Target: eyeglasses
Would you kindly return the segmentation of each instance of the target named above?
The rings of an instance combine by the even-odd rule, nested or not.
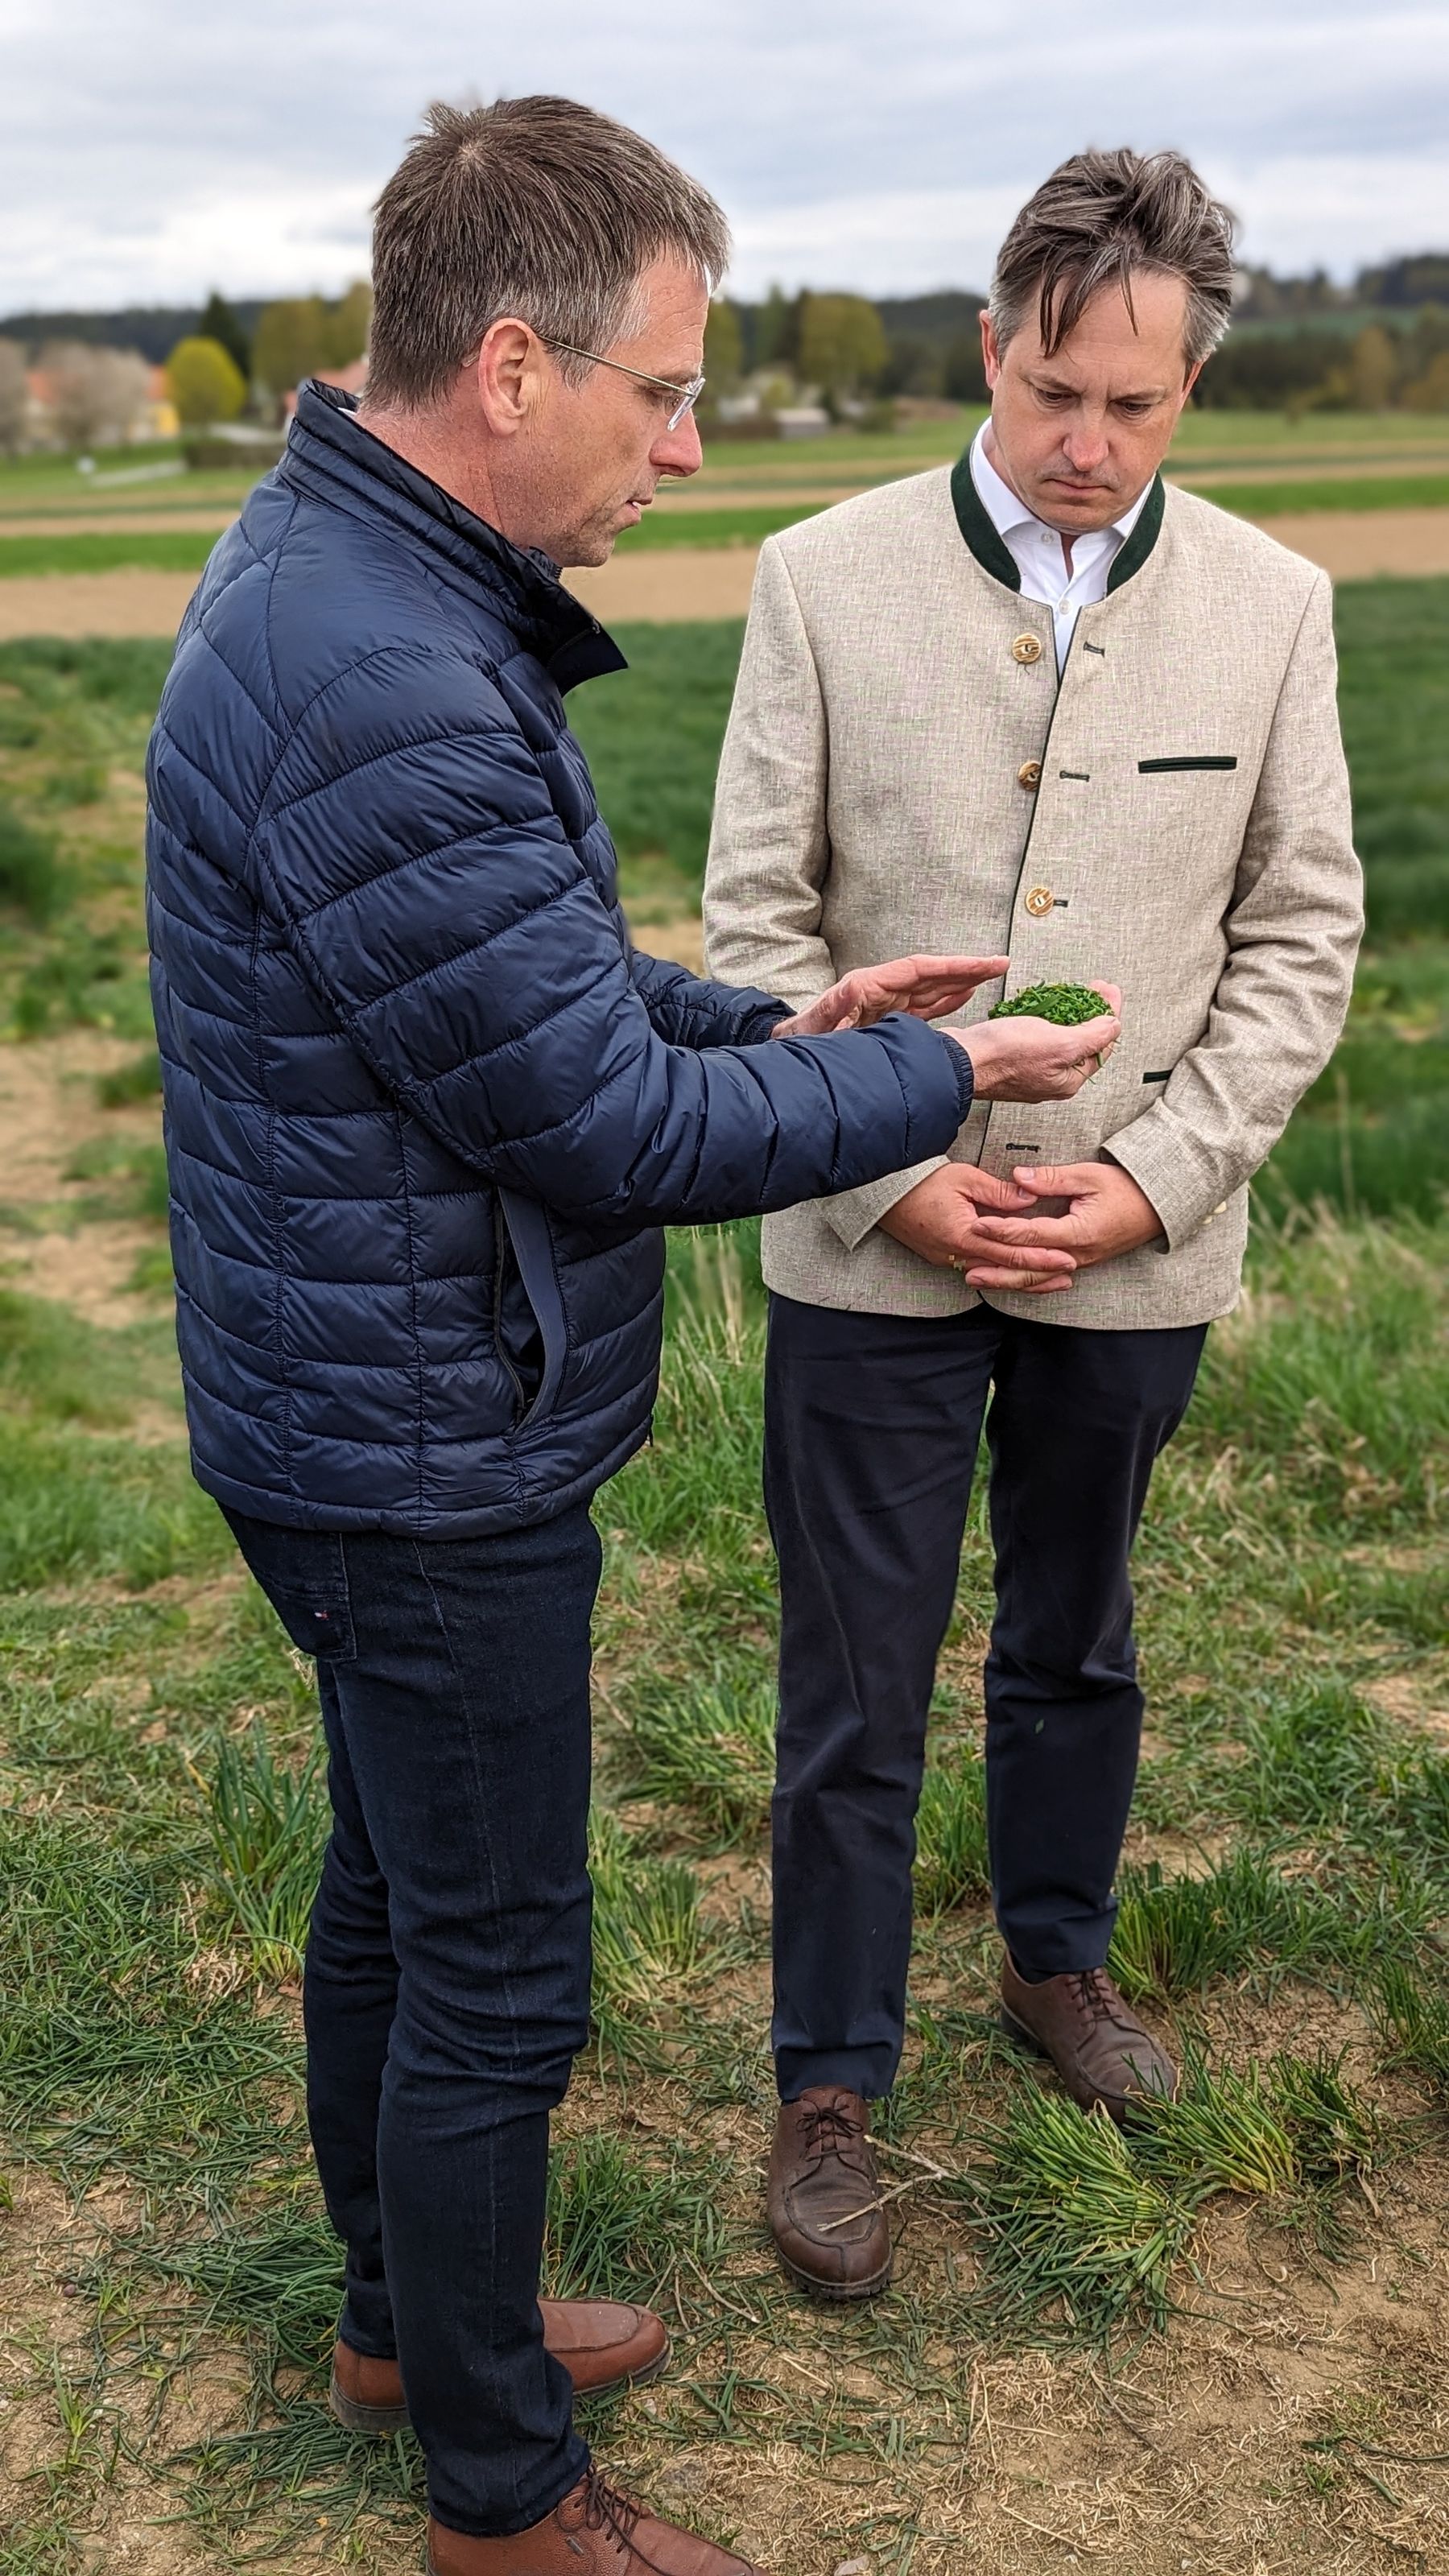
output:
[[[707,379],[702,374],[684,385],[664,379],[555,339],[545,339],[545,346],[627,374],[640,381],[675,395],[678,399],[667,421],[667,432],[674,433],[690,412],[704,388]]]

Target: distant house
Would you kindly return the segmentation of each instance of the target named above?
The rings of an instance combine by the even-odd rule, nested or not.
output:
[[[163,364],[150,367],[148,397],[145,409],[146,425],[137,435],[153,440],[164,440],[179,436],[181,423],[167,388],[166,370]]]
[[[164,367],[149,364],[134,351],[74,342],[42,351],[42,363],[26,370],[25,445],[37,449],[106,446],[154,441],[176,436],[180,424],[167,392]]]
[[[365,387],[368,369],[367,357],[363,355],[343,368],[333,369],[320,368],[313,370],[311,380],[337,388],[355,396],[360,395]],[[295,414],[297,397],[295,387],[283,396],[284,413],[289,418]]]

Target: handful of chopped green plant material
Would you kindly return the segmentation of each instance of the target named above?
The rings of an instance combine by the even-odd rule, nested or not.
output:
[[[994,1006],[988,1016],[992,1019],[1004,1016],[1039,1016],[1057,1025],[1069,1026],[1083,1024],[1107,1015],[1109,1006],[1100,993],[1078,984],[1041,984],[1024,990]]]

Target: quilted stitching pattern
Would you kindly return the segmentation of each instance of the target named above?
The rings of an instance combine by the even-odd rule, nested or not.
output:
[[[281,1523],[463,1535],[543,1517],[592,1490],[646,1435],[658,1358],[663,1223],[711,1221],[852,1185],[946,1145],[960,1118],[959,1059],[932,1032],[900,1019],[846,1040],[762,1045],[781,1007],[761,993],[728,991],[634,954],[617,902],[614,853],[563,709],[563,688],[622,659],[541,559],[521,554],[358,428],[343,397],[305,388],[286,457],[215,551],[184,624],[150,748],[147,881],[154,1001],[163,1065],[180,1340],[196,1474],[218,1500]]]

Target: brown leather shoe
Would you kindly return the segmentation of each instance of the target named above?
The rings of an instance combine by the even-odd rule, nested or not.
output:
[[[591,2469],[548,2518],[524,2533],[507,2539],[471,2538],[428,2520],[427,2576],[765,2576],[765,2571],[694,2534],[663,2522],[617,2492]]]
[[[1128,2115],[1134,2095],[1155,2094],[1172,2100],[1178,2089],[1177,2069],[1136,2017],[1104,1969],[1062,1974],[1033,1985],[1021,1977],[1008,1955],[1003,1965],[1001,1985],[1003,2027],[1051,2059],[1072,2097],[1087,2111],[1100,2105],[1119,2123]]]
[[[546,2347],[567,2369],[577,2394],[586,2395],[646,2382],[657,2376],[669,2359],[669,2341],[663,2322],[649,2309],[613,2301],[541,2301]],[[351,2431],[389,2436],[406,2427],[409,2418],[397,2361],[360,2355],[340,2341],[335,2345],[329,2401],[333,2414]]]
[[[892,2266],[892,2241],[886,2212],[879,2205],[880,2177],[868,2133],[868,2111],[861,2097],[842,2088],[820,2086],[781,2106],[770,2161],[768,2184],[768,2218],[784,2267],[799,2284],[829,2300],[846,2301],[873,2297],[888,2285]]]

